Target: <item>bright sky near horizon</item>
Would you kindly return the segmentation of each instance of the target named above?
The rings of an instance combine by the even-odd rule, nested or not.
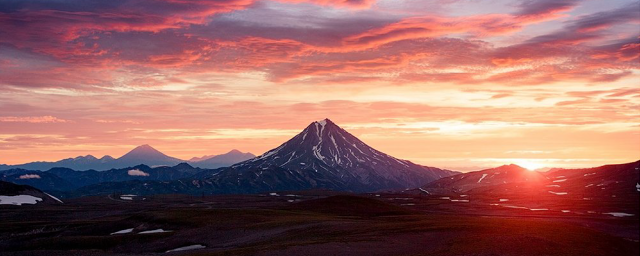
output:
[[[222,153],[235,149],[260,154],[283,143],[313,121],[328,118],[380,151],[421,164],[464,171],[511,163],[530,167],[584,167],[640,160],[640,1],[566,0],[517,1],[513,0],[198,0],[30,1],[5,0],[0,2],[0,163],[13,164],[42,160],[51,161],[87,154],[120,156],[137,145],[148,144],[169,155],[182,158]]]

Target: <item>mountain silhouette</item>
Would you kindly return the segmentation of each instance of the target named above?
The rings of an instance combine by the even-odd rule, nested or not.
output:
[[[214,168],[227,167],[239,162],[255,157],[252,153],[243,153],[235,149],[225,154],[219,155],[206,156],[199,161],[187,161],[166,155],[149,145],[145,144],[135,148],[119,158],[114,158],[108,155],[106,155],[99,159],[92,155],[80,156],[53,162],[47,162],[41,161],[15,165],[0,165],[0,170],[20,169],[45,171],[54,168],[67,168],[80,171],[91,170],[103,171],[118,168],[124,168],[138,165],[159,166],[172,166],[186,162],[196,167],[205,168]]]
[[[200,157],[196,157],[192,158],[189,162],[193,167],[207,168],[211,169],[230,166],[236,163],[244,161],[256,157],[251,152],[244,153],[238,150],[234,149],[224,154],[216,155],[212,155]]]
[[[237,184],[237,179],[245,180],[246,184],[257,190],[272,188],[290,189],[323,188],[352,191],[372,191],[384,189],[402,189],[421,186],[431,181],[454,174],[455,172],[420,165],[393,157],[372,148],[327,118],[310,124],[300,133],[278,147],[267,152],[260,156],[234,165],[212,178],[214,183],[229,188],[232,178]],[[226,177],[231,180],[225,182]]]

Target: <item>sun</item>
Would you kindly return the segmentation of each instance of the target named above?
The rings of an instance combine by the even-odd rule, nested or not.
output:
[[[543,168],[545,166],[540,162],[535,160],[525,159],[521,159],[516,162],[516,164],[520,166],[525,168],[530,171],[533,171],[537,169]]]

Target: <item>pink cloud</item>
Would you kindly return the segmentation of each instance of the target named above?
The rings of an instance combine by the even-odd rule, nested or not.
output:
[[[29,123],[65,123],[70,122],[70,121],[52,116],[32,116],[26,117],[6,116],[0,116],[0,122],[8,122]]]

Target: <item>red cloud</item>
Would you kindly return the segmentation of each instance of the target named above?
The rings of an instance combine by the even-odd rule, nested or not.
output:
[[[291,3],[311,3],[320,5],[340,7],[358,8],[359,9],[363,8],[367,8],[373,5],[377,0],[275,0],[277,1]]]
[[[349,36],[342,41],[346,47],[355,46],[362,48],[373,47],[396,41],[411,39],[431,37],[436,37],[451,34],[464,33],[468,33],[476,35],[497,35],[516,31],[521,29],[522,25],[512,19],[511,15],[494,14],[490,15],[485,15],[460,18],[440,17],[430,16],[426,17],[410,18],[379,28],[375,28],[360,34]]]

